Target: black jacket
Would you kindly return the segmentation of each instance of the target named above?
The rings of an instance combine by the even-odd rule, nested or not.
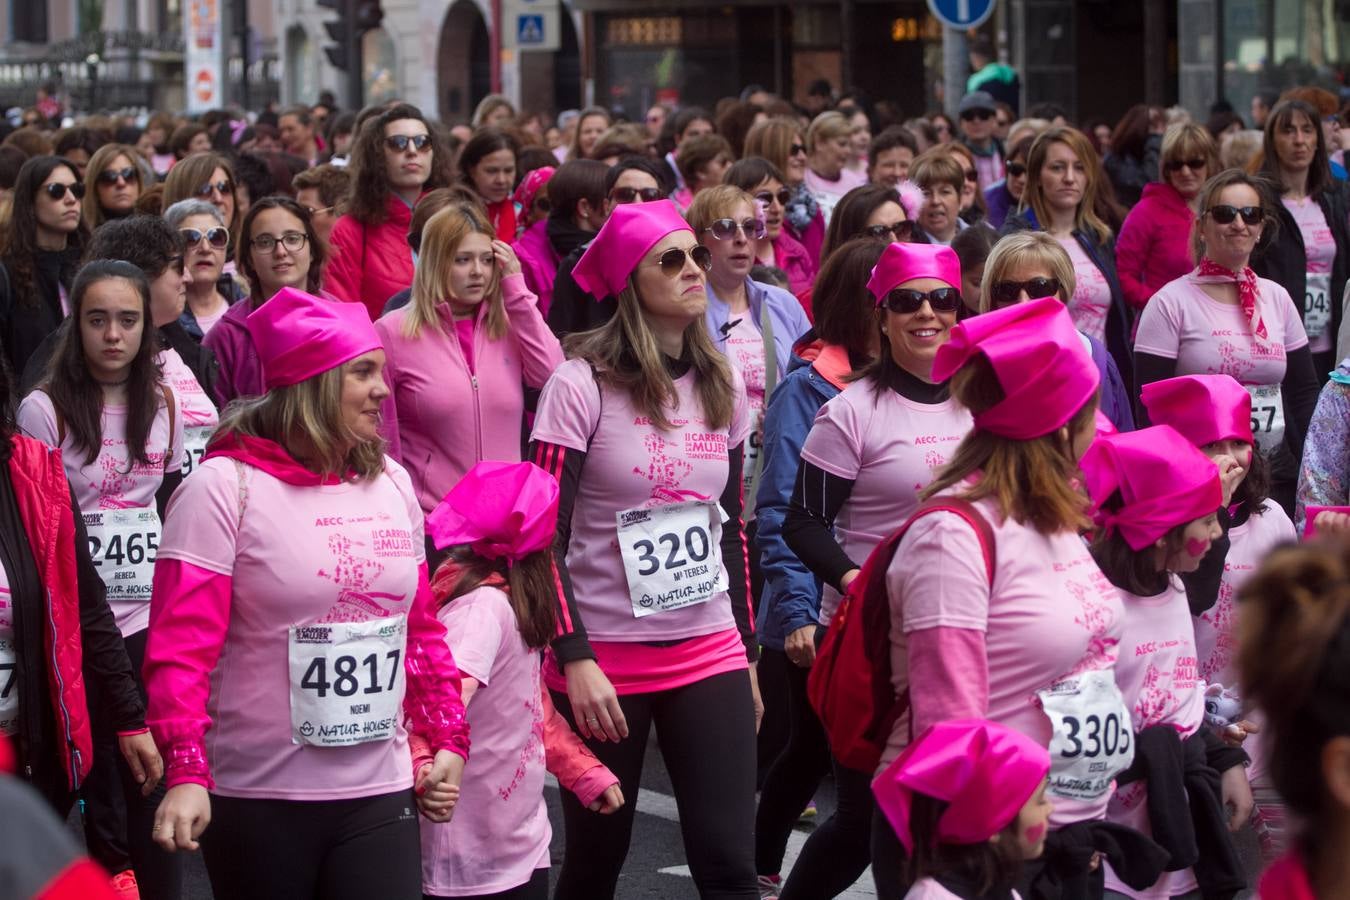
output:
[[[1099,852],[1120,880],[1140,892],[1153,885],[1161,875],[1169,857],[1168,852],[1152,840],[1125,826],[1101,820],[1075,822],[1048,834],[1042,857],[1024,862],[1017,891],[1024,900],[1078,900],[1101,896],[1105,867],[1090,871],[1092,857]]]
[[[80,248],[70,248],[62,251],[38,251],[35,260],[34,281],[30,297],[23,298],[16,296],[11,273],[0,263],[0,337],[6,357],[16,375],[24,370],[30,358],[49,335],[58,328],[64,318],[60,297],[62,286],[69,292],[78,264]]]
[[[606,323],[617,312],[617,298],[610,296],[599,299],[582,290],[572,277],[572,271],[590,244],[579,245],[560,262],[555,282],[553,299],[548,312],[547,321],[550,328],[558,337],[590,330]]]

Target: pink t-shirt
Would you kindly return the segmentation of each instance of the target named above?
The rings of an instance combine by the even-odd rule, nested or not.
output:
[[[868,183],[867,172],[862,170],[854,171],[845,168],[841,170],[837,180],[830,181],[815,173],[808,165],[804,180],[807,188],[816,200],[825,224],[828,225],[834,209],[845,194],[855,188]]]
[[[215,405],[202,388],[191,370],[174,348],[166,348],[159,356],[165,381],[173,389],[177,403],[177,416],[182,419],[184,438],[183,476],[189,475],[200,462],[210,437],[219,423],[219,418]]]
[[[1168,283],[1155,294],[1142,313],[1136,339],[1136,351],[1176,360],[1176,375],[1205,374],[1228,374],[1244,385],[1280,385],[1284,379],[1287,354],[1308,344],[1297,310],[1285,289],[1272,281],[1259,278],[1258,308],[1269,335],[1265,340],[1256,338],[1240,305],[1219,303],[1197,286],[1211,280],[1192,273]]]
[[[860,566],[883,539],[902,524],[918,505],[918,493],[932,481],[936,470],[946,464],[971,426],[971,414],[952,399],[938,404],[918,403],[890,389],[877,393],[874,380],[868,379],[852,384],[822,406],[801,450],[801,458],[826,472],[855,482],[851,494],[836,516],[835,531],[844,552]],[[824,586],[819,622],[828,625],[842,599],[833,586]]]
[[[1048,535],[998,514],[995,502],[987,498],[975,503],[994,529],[997,563],[992,593],[979,539],[969,524],[952,513],[938,512],[921,517],[906,533],[887,572],[888,593],[892,600],[892,661],[899,690],[907,668],[903,634],[940,627],[981,631],[985,636],[989,683],[987,718],[1017,730],[1049,747],[1053,724],[1043,710],[1037,693],[1081,673],[1114,669],[1125,616],[1119,593],[1101,572],[1082,539],[1070,530]],[[1110,790],[1089,801],[1055,795],[1051,828],[1103,817]],[[903,720],[894,728],[882,760],[883,767],[896,757],[907,742],[908,726]]]
[[[203,335],[208,334],[223,317],[230,307],[226,304],[218,308],[218,312],[210,314],[194,315],[197,324]]]
[[[915,883],[904,896],[904,900],[962,900],[959,896],[948,890],[932,878],[924,878]],[[1015,890],[1011,892],[1011,900],[1021,900],[1020,895]]]
[[[1073,264],[1076,286],[1067,306],[1077,329],[1101,342],[1105,342],[1105,325],[1112,301],[1110,286],[1102,272],[1090,258],[1076,239],[1072,237],[1056,239],[1068,254]]]
[[[1304,322],[1309,336],[1311,353],[1328,352],[1332,349],[1332,338],[1329,327],[1330,317],[1328,304],[1339,299],[1330,297],[1330,277],[1336,254],[1335,241],[1322,209],[1316,200],[1306,197],[1299,201],[1284,196],[1282,203],[1294,218],[1301,235],[1305,253],[1307,281]],[[1314,310],[1314,305],[1321,310],[1320,318]]]
[[[304,800],[340,799],[406,790],[412,783],[411,759],[401,721],[391,739],[337,747],[320,747],[292,742],[288,640],[291,626],[370,621],[409,613],[417,590],[419,566],[424,562],[423,517],[405,469],[386,457],[386,472],[374,481],[313,486],[292,486],[260,469],[222,456],[206,459],[175,493],[168,508],[159,558],[177,560],[232,578],[228,629],[211,682],[207,711],[212,723],[204,738],[217,793],[224,796]]]
[[[461,673],[481,683],[466,709],[474,750],[467,765],[455,814],[449,823],[437,824],[420,817],[423,891],[438,896],[484,895],[502,892],[527,882],[537,868],[548,868],[551,832],[543,793],[545,774],[544,732],[539,657],[522,639],[508,596],[497,588],[481,587],[442,606],[437,615],[447,628],[447,640]]]
[[[666,641],[707,635],[735,627],[729,596],[724,590],[701,603],[637,618],[619,548],[616,516],[625,510],[648,509],[691,500],[719,500],[728,481],[728,451],[745,443],[750,427],[745,387],[738,371],[732,367],[735,402],[731,425],[712,430],[705,423],[696,391],[696,375],[692,370],[675,381],[680,407],[668,414],[673,430],[662,431],[633,407],[627,394],[604,386],[603,394],[586,360],[572,359],[563,364],[543,388],[532,436],[534,440],[586,452],[571,520],[571,536],[566,563],[586,632],[593,641],[639,642]],[[724,528],[740,527],[736,520],[723,523]],[[732,570],[728,577],[745,577]]]
[[[751,435],[746,447],[746,454],[743,469],[743,481],[745,496],[749,499],[754,473],[754,468],[759,455],[762,439],[763,417],[766,404],[766,360],[763,337],[752,321],[752,317],[747,312],[740,315],[727,335],[725,353],[729,361],[740,373],[745,383],[751,420]]]
[[[1135,732],[1157,725],[1171,725],[1184,738],[1194,734],[1204,722],[1204,684],[1199,675],[1195,635],[1185,590],[1178,579],[1171,577],[1167,591],[1153,597],[1140,597],[1123,592],[1125,619],[1116,669],[1117,679],[1133,717]],[[1147,805],[1147,781],[1141,780],[1117,788],[1107,808],[1107,819],[1151,836]],[[1106,888],[1132,897],[1159,900],[1183,895],[1198,888],[1192,869],[1164,873],[1154,885],[1143,891],[1132,889],[1116,878],[1108,863],[1106,871]]]

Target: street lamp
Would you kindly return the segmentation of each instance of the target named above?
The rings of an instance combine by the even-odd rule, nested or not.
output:
[[[85,57],[86,72],[89,83],[89,104],[91,113],[97,111],[97,91],[98,69],[101,59],[97,52],[91,52]]]

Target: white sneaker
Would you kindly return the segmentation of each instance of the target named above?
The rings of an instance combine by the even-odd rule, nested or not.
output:
[[[775,875],[771,876],[759,875],[757,878],[757,884],[761,900],[777,900],[782,883],[781,876]]]

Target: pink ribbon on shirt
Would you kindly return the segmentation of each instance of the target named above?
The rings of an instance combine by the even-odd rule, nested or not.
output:
[[[1236,283],[1241,306],[1245,315],[1252,326],[1253,334],[1260,339],[1268,339],[1268,333],[1257,307],[1257,299],[1259,295],[1259,287],[1257,275],[1250,266],[1244,266],[1240,273],[1223,267],[1206,257],[1201,259],[1197,272],[1201,276],[1219,278]]]

